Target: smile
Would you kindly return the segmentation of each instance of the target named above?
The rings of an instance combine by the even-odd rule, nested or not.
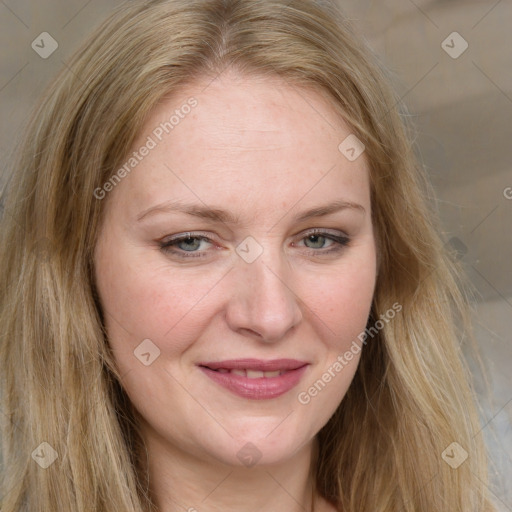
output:
[[[223,368],[219,368],[221,369],[213,370],[222,373],[230,373],[241,376],[253,379],[260,378],[269,378],[276,377],[286,372],[284,370],[268,371],[262,371],[246,369],[235,369],[231,370]]]
[[[203,363],[198,365],[205,375],[225,389],[238,396],[245,398],[258,400],[275,398],[284,394],[289,391],[298,384],[310,363],[289,359],[266,361],[252,359],[215,362]]]

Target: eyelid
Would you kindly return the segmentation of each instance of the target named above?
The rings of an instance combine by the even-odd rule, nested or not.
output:
[[[327,228],[313,228],[302,231],[297,236],[305,237],[309,235],[316,234],[324,234],[337,236],[341,237],[350,238],[347,234],[340,230],[333,229]]]
[[[215,244],[214,238],[211,233],[198,231],[196,232],[188,231],[173,235],[169,237],[164,237],[158,241],[161,250],[182,259],[205,257],[209,256],[210,251],[206,250],[200,251],[186,251],[177,249],[173,249],[173,244],[178,243],[189,238],[203,240],[211,244]],[[328,228],[312,228],[301,232],[294,237],[299,237],[300,242],[309,236],[316,235],[322,235],[327,239],[333,242],[332,246],[326,249],[315,249],[307,248],[310,255],[325,256],[340,252],[351,242],[351,238],[342,231]]]
[[[168,245],[172,242],[178,242],[185,239],[190,238],[195,238],[204,240],[210,243],[215,243],[215,238],[212,234],[208,232],[196,231],[187,231],[170,236],[166,236],[156,241],[162,246]]]
[[[211,233],[202,231],[187,231],[170,236],[166,236],[158,240],[159,243],[163,244],[188,238],[199,238],[211,242],[215,241]],[[311,228],[298,233],[295,237],[300,237],[301,239],[310,235],[317,234],[329,234],[343,238],[350,238],[347,234],[339,230],[324,228]]]
[[[331,230],[327,228],[314,228],[309,230],[304,231],[299,234],[299,241],[302,241],[309,236],[316,235],[322,235],[333,243],[332,247],[322,250],[323,249],[317,250],[309,248],[309,253],[314,254],[319,257],[340,252],[350,244],[351,238],[343,232],[338,230]]]
[[[203,240],[211,244],[214,243],[211,236],[203,232],[183,232],[169,237],[165,237],[159,240],[158,243],[161,250],[168,255],[177,257],[183,259],[199,258],[199,257],[203,258],[209,256],[209,251],[185,251],[173,248],[173,245],[189,238]]]

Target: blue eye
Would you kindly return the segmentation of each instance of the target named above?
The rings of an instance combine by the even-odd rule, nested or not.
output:
[[[300,240],[304,242],[304,246],[312,250],[311,253],[322,254],[328,254],[342,250],[346,246],[347,246],[350,240],[347,236],[330,233],[318,230],[314,230]]]
[[[331,241],[329,242],[333,242],[333,240],[325,236],[318,234],[311,234],[313,235],[309,235],[303,239],[306,246],[310,248],[317,249],[321,249],[325,248],[325,243]],[[310,243],[313,245],[308,245],[308,243]]]
[[[204,239],[197,237],[187,237],[177,241],[176,246],[180,249],[188,252],[192,252],[198,250],[201,245],[201,243]]]
[[[188,232],[186,235],[177,237],[166,242],[160,244],[161,249],[165,252],[175,254],[181,257],[201,257],[205,256],[204,249],[200,253],[198,250],[203,242],[211,244],[210,238],[203,236],[193,235]]]
[[[208,236],[199,234],[188,233],[184,233],[164,242],[159,243],[161,250],[171,255],[183,258],[195,258],[206,257],[209,255],[208,246],[212,246],[213,242]],[[299,240],[304,243],[302,246],[307,248],[310,255],[316,255],[321,256],[341,251],[350,241],[348,237],[343,235],[327,232],[320,230],[313,230],[308,233]]]

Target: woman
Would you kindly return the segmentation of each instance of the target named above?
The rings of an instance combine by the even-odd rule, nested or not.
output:
[[[456,283],[457,270],[444,251],[435,218],[424,199],[430,191],[417,163],[385,74],[333,4],[308,0],[286,1],[155,0],[130,2],[114,13],[80,50],[49,90],[34,118],[5,203],[1,237],[1,337],[3,437],[2,511],[288,510],[341,511],[490,511],[485,458],[472,396],[461,361],[456,320],[467,320],[465,303]]]

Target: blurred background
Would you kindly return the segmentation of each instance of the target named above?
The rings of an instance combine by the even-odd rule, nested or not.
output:
[[[393,74],[395,84],[416,127],[418,152],[437,193],[437,207],[444,227],[442,235],[453,254],[464,266],[474,288],[474,325],[488,380],[487,392],[481,373],[467,354],[481,404],[482,428],[476,435],[483,435],[491,451],[493,481],[491,489],[500,511],[512,511],[512,231],[512,0],[481,0],[469,1],[447,0],[339,0],[340,5],[362,35]],[[29,114],[52,77],[63,68],[78,45],[105,16],[121,2],[116,0],[0,0],[0,189],[7,181],[6,165],[15,152]]]

